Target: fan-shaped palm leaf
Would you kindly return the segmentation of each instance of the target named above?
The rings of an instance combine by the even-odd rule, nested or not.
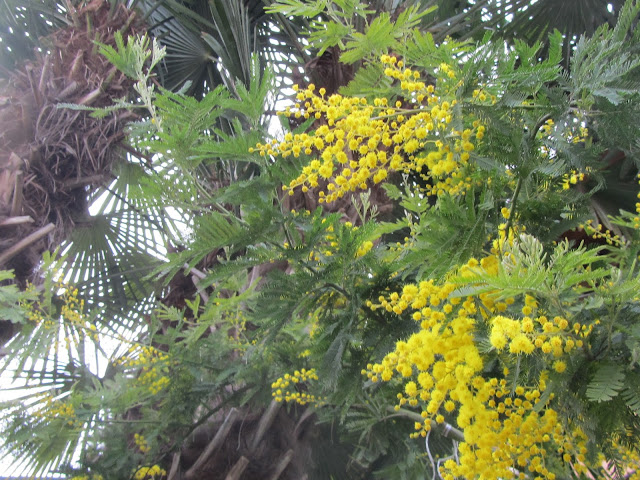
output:
[[[71,20],[65,15],[65,8],[62,1],[54,0],[3,0],[0,4],[0,26],[2,45],[0,52],[0,65],[9,69],[17,63],[33,56],[35,48],[40,47],[40,37],[47,35],[57,29],[70,24]]]
[[[497,34],[511,39],[518,38],[525,40],[529,43],[546,41],[549,33],[556,29],[562,32],[569,41],[565,43],[565,48],[569,48],[580,35],[592,35],[600,25],[607,23],[612,25],[624,2],[620,0],[570,0],[565,1],[547,0],[513,0],[509,1],[483,0],[472,2],[450,2],[438,1],[439,8],[432,17],[437,19],[430,29],[438,39],[443,39],[448,35],[465,38],[474,37],[482,37],[489,29]]]
[[[164,85],[171,89],[180,88],[191,81],[187,93],[200,97],[209,89],[221,84],[238,79],[247,86],[250,75],[252,53],[260,53],[262,59],[271,58],[279,62],[293,57],[300,61],[306,52],[298,40],[301,24],[280,16],[265,15],[262,0],[238,1],[191,2],[187,8],[181,3],[171,0],[164,0],[161,5],[148,1],[140,2],[138,6],[145,14],[150,25],[150,32],[167,47],[167,55],[160,75]]]

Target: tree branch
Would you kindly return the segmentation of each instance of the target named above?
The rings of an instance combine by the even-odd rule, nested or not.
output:
[[[51,223],[32,233],[5,251],[0,256],[0,265],[3,264],[26,248],[39,240],[55,229],[55,225]]]
[[[214,437],[191,468],[186,472],[185,477],[188,480],[194,479],[199,471],[206,463],[225,440],[238,414],[238,410],[234,408],[231,408],[227,416]]]
[[[32,217],[28,216],[11,216],[13,217],[8,217],[0,221],[0,227],[12,226],[27,223],[33,223],[34,221]]]

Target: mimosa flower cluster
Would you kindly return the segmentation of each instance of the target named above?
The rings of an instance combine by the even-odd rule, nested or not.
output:
[[[134,441],[140,452],[144,454],[149,452],[150,448],[144,436],[140,434],[136,433],[134,435]]]
[[[601,223],[595,223],[593,219],[588,219],[585,223],[580,225],[579,229],[583,231],[595,240],[604,240],[607,244],[618,247],[622,247],[626,244],[626,239],[604,227]]]
[[[583,181],[585,177],[585,173],[580,173],[574,170],[569,173],[564,175],[563,176],[562,186],[563,190],[568,190],[571,186],[576,184],[579,182]]]
[[[48,314],[38,302],[25,302],[24,307],[27,317],[27,319],[37,325],[41,325],[47,329],[54,328],[58,323]],[[29,284],[27,287],[26,292],[30,294],[36,294],[36,290],[35,285]]]
[[[167,473],[164,469],[157,465],[154,465],[150,467],[141,467],[137,470],[133,476],[134,480],[159,480],[166,477]]]
[[[427,195],[438,195],[445,192],[455,195],[464,193],[471,185],[469,157],[485,134],[485,127],[476,120],[462,130],[452,127],[457,100],[440,96],[433,85],[421,81],[419,72],[411,70],[393,56],[383,55],[380,60],[385,67],[384,75],[398,82],[402,93],[400,99],[375,98],[371,104],[365,97],[345,97],[338,94],[327,96],[324,89],[316,90],[313,84],[297,93],[295,106],[287,108],[283,115],[299,118],[315,118],[324,123],[311,133],[286,134],[283,141],[256,145],[262,156],[299,157],[302,153],[315,157],[303,170],[299,176],[282,189],[292,194],[293,189],[300,186],[305,193],[310,188],[319,188],[319,202],[331,202],[359,189],[364,190],[385,180],[391,172],[416,172],[431,183]],[[442,63],[438,73],[446,78],[456,78],[452,67]],[[477,94],[475,102],[492,101]]]
[[[116,363],[131,371],[137,371],[136,384],[147,389],[153,395],[157,394],[168,386],[170,382],[168,375],[169,369],[169,356],[165,353],[152,346],[134,345],[129,348],[128,356],[119,359]]]
[[[244,311],[240,310],[228,312],[224,317],[227,324],[228,339],[231,344],[235,346],[234,352],[238,354],[242,354],[246,352],[249,347],[256,344],[256,339],[251,340],[247,335],[248,334],[247,325],[247,317]]]
[[[308,260],[319,263],[323,261],[327,257],[331,257],[341,252],[341,248],[344,242],[341,242],[341,238],[359,229],[350,222],[340,223],[337,227],[330,223],[328,223],[326,218],[322,218],[322,224],[327,224],[325,228],[325,233],[322,238],[314,244],[315,248],[309,252],[309,256]],[[364,256],[374,247],[374,243],[369,240],[361,240],[357,247],[354,257],[359,258]],[[289,242],[284,242],[284,249],[292,248]]]
[[[588,128],[582,125],[570,125],[565,124],[565,128],[559,128],[552,119],[547,119],[537,134],[538,138],[548,137],[561,132],[562,136],[568,141],[575,144],[576,143],[586,142],[590,137]],[[529,105],[526,101],[522,104]]]
[[[95,341],[99,340],[98,332],[96,326],[90,323],[84,313],[84,300],[79,298],[79,289],[63,282],[56,282],[55,289],[62,304],[59,315],[50,312],[39,302],[29,302],[24,305],[28,320],[38,325],[42,325],[46,329],[59,328],[61,323],[72,327],[73,333],[65,337],[65,341],[68,349],[71,344],[78,345],[80,341],[87,337]],[[35,286],[29,285],[26,290],[30,293],[35,293]]]
[[[308,393],[305,383],[313,380],[317,381],[318,377],[315,369],[308,369],[302,368],[301,370],[297,370],[292,374],[286,374],[272,383],[272,395],[276,402],[280,402],[284,401],[297,403],[301,405],[314,404],[318,404],[321,400],[312,394]]]
[[[490,322],[490,341],[493,347],[500,352],[505,351],[516,355],[523,354],[530,355],[537,349],[544,354],[557,359],[577,348],[582,348],[584,340],[593,330],[593,325],[586,326],[576,322],[571,325],[565,317],[555,316],[552,320],[543,314],[535,315],[537,303],[533,297],[525,295],[525,305],[521,310],[522,318],[512,318],[501,315],[494,316]],[[554,369],[560,373],[566,369],[566,362],[558,360],[554,362]]]
[[[74,404],[71,400],[62,401],[62,400],[54,398],[51,394],[47,394],[43,405],[34,412],[34,417],[44,419],[49,422],[58,422],[62,423],[64,427],[75,429],[79,429],[83,427],[84,422],[81,421],[77,416]]]
[[[558,413],[552,406],[553,394],[546,394],[549,372],[543,369],[535,381],[524,384],[507,382],[508,369],[504,368],[503,377],[487,376],[484,370],[485,365],[476,338],[481,327],[488,326],[491,344],[498,352],[509,353],[512,357],[532,355],[537,349],[543,357],[548,354],[548,363],[559,376],[568,367],[561,357],[581,345],[591,329],[558,316],[549,320],[531,295],[497,300],[494,292],[461,297],[455,295],[458,284],[447,282],[440,284],[431,280],[403,286],[402,291],[379,297],[378,303],[368,302],[373,310],[381,308],[399,315],[410,310],[413,319],[420,324],[420,330],[405,341],[397,341],[395,350],[377,364],[371,364],[362,372],[373,382],[388,381],[398,377],[403,385],[396,408],[407,405],[419,408],[424,421],[416,423],[414,436],[425,436],[433,423],[452,422],[464,431],[464,440],[459,447],[459,461],[447,460],[441,472],[444,479],[465,478],[515,478],[556,479],[547,462],[550,455],[558,453],[577,470],[585,470],[586,437],[580,429],[561,422]],[[461,276],[476,275],[480,270],[485,274],[497,274],[499,259],[494,255],[480,260],[472,259],[457,272]],[[519,307],[518,315],[507,316],[503,313]]]

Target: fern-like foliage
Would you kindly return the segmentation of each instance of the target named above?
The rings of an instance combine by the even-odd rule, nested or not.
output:
[[[609,401],[616,397],[624,387],[625,375],[620,365],[606,364],[600,364],[597,368],[587,387],[586,394],[589,400],[595,402],[604,402]]]

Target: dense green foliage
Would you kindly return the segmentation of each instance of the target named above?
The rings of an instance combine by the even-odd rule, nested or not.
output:
[[[499,478],[526,472],[529,478],[582,478],[589,473],[620,475],[638,459],[640,388],[638,377],[640,343],[638,163],[640,112],[638,1],[628,1],[613,28],[606,26],[578,40],[568,60],[560,32],[551,33],[546,44],[507,43],[488,34],[480,41],[443,40],[415,28],[432,11],[413,6],[396,15],[371,16],[365,5],[352,0],[308,2],[285,0],[273,4],[270,11],[288,16],[327,16],[327,21],[311,25],[309,43],[320,52],[339,46],[342,62],[358,66],[354,79],[333,96],[311,85],[300,85],[272,142],[265,112],[273,107],[275,75],[254,56],[244,79],[211,89],[200,100],[153,84],[150,69],[162,60],[163,49],[146,39],[124,39],[116,48],[101,47],[111,62],[136,81],[137,105],[118,102],[117,107],[146,112],[129,130],[130,144],[148,153],[148,160],[119,164],[118,187],[172,247],[149,275],[128,287],[140,306],[128,329],[108,321],[112,310],[64,283],[64,255],[46,255],[42,265],[43,285],[20,293],[15,287],[0,287],[0,312],[23,329],[8,345],[2,369],[27,383],[20,399],[2,403],[3,448],[18,453],[35,473],[51,469],[87,478],[150,478],[165,469],[196,427],[234,406],[266,407],[273,398],[293,410],[310,406],[347,454],[315,467],[316,478]],[[508,423],[516,417],[534,424],[540,437]],[[149,301],[149,291],[167,295],[158,302]],[[478,439],[475,427],[484,427],[487,437]],[[321,201],[339,190],[334,203]],[[172,291],[182,302],[167,301]],[[124,307],[113,315],[128,316]]]

